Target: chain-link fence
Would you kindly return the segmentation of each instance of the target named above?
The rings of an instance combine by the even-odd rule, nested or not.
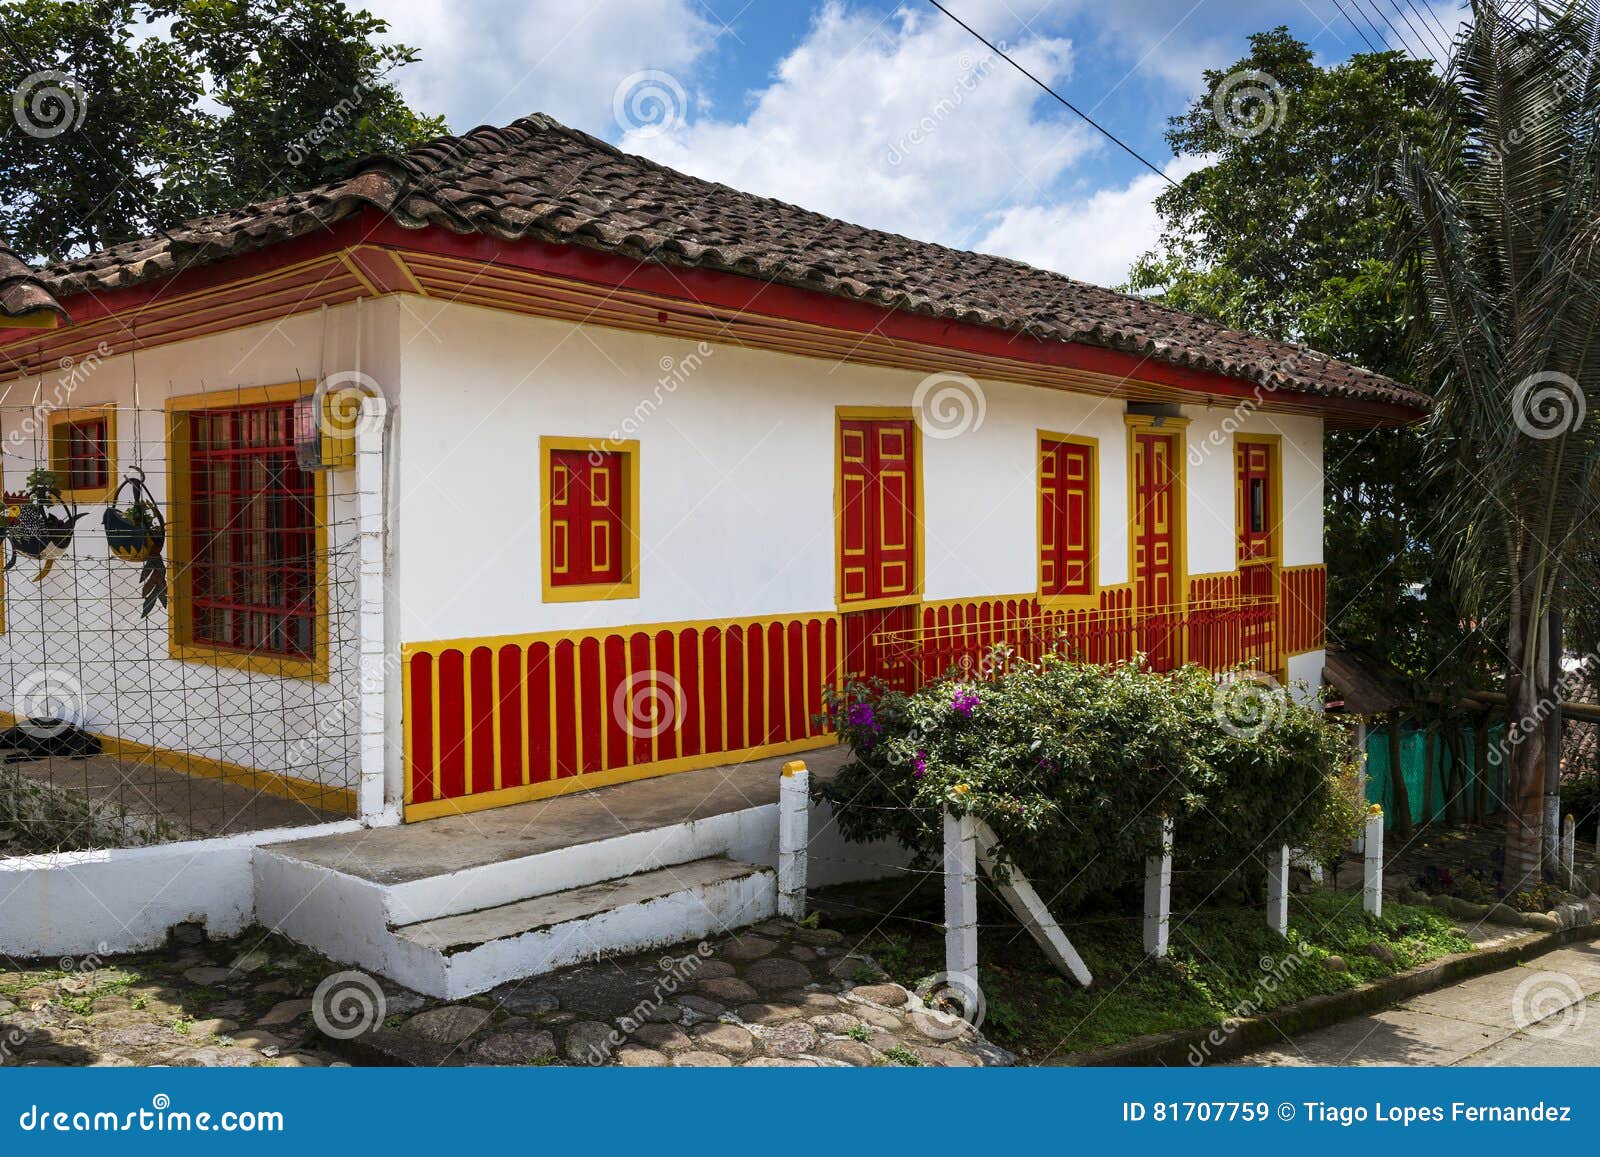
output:
[[[4,475],[4,584],[0,671],[0,855],[135,845],[319,822],[355,812],[359,723],[356,501],[354,470],[308,468],[297,454],[294,400],[241,391],[159,409],[105,406],[63,411],[0,406]]]

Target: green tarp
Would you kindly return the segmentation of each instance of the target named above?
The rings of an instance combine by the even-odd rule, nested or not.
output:
[[[1424,730],[1407,726],[1401,739],[1401,771],[1406,785],[1412,823],[1421,823],[1427,794],[1425,779],[1426,735]],[[1389,754],[1389,739],[1386,729],[1376,728],[1367,737],[1367,799],[1383,806],[1386,827],[1391,826],[1394,809]],[[1505,728],[1503,723],[1489,728],[1490,760],[1488,767],[1487,815],[1502,810],[1505,774],[1504,759],[1494,760]],[[1440,735],[1435,738],[1433,767],[1432,820],[1445,819],[1450,752]],[[1461,782],[1470,784],[1475,755],[1474,730],[1469,726],[1461,730],[1461,757],[1464,766]],[[1462,805],[1470,805],[1470,796],[1463,795]]]

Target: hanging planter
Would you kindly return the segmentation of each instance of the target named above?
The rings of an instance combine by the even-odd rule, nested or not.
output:
[[[141,468],[131,467],[125,480],[120,484],[103,516],[103,525],[112,555],[122,561],[142,564],[140,578],[143,601],[141,618],[147,618],[157,603],[167,606],[167,575],[163,555],[167,527],[159,506],[150,495],[145,485],[145,474]],[[122,505],[123,492],[131,489],[128,505]]]
[[[55,475],[50,470],[36,469],[28,475],[26,491],[5,495],[5,538],[13,550],[5,565],[6,570],[12,569],[22,556],[44,563],[33,581],[40,583],[70,546],[76,524],[84,515],[64,499],[58,487]],[[59,507],[61,514],[54,513],[51,507]]]

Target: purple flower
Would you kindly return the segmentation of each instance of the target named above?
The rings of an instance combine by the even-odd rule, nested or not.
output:
[[[876,721],[874,708],[869,704],[864,702],[851,704],[847,713],[847,722],[849,726],[868,730],[876,732],[881,730],[881,726]]]
[[[962,688],[956,691],[952,700],[951,707],[956,713],[969,720],[972,718],[980,700],[977,690]]]
[[[912,774],[914,779],[920,779],[925,775],[927,759],[925,751],[919,750],[915,755],[912,762],[913,768]]]

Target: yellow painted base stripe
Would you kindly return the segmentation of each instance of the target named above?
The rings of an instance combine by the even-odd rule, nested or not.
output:
[[[838,741],[836,736],[829,734],[795,741],[770,744],[733,751],[698,755],[572,776],[557,780],[468,795],[450,799],[407,804],[404,810],[405,822],[412,822],[474,812],[681,772],[735,764],[832,746]]]
[[[343,815],[354,815],[357,810],[357,793],[352,789],[312,781],[183,752],[175,751],[103,734],[90,732],[101,743],[104,755],[116,759],[156,766],[204,778],[215,779]],[[20,719],[10,712],[0,711],[0,727],[16,726]]]

